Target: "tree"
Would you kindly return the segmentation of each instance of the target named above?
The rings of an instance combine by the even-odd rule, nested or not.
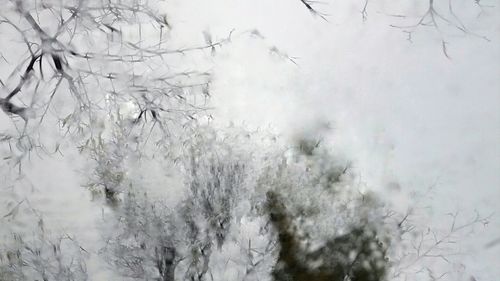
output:
[[[1,77],[2,91],[0,105],[13,123],[0,134],[7,175],[14,174],[8,168],[16,167],[18,175],[22,175],[22,164],[34,153],[46,156],[62,152],[61,147],[74,146],[89,161],[86,186],[109,211],[102,216],[112,228],[102,228],[103,246],[99,254],[105,258],[114,272],[129,280],[340,280],[364,281],[403,278],[424,258],[445,258],[447,253],[440,246],[448,243],[455,232],[486,220],[479,217],[457,228],[454,219],[450,233],[441,237],[431,231],[425,232],[410,224],[412,213],[396,214],[376,194],[359,192],[350,163],[341,159],[312,136],[301,136],[295,144],[284,144],[275,135],[232,127],[221,129],[212,126],[209,105],[211,74],[203,57],[242,37],[263,38],[257,30],[233,32],[216,41],[208,31],[203,33],[204,42],[192,47],[183,47],[171,42],[170,31],[175,25],[170,22],[161,1],[121,0],[27,1],[7,1],[0,15],[0,32],[12,40],[12,45],[1,49],[1,57],[6,62],[8,75]],[[12,233],[0,250],[0,277],[6,280],[91,280],[86,271],[85,260],[88,253],[70,234],[47,238],[42,219],[24,200],[7,204],[10,211],[2,218],[10,228],[15,222],[19,207],[29,211],[24,221],[39,221],[33,232]],[[172,169],[181,179],[181,200],[172,205],[147,193],[145,178],[137,175],[142,166]],[[438,12],[431,1],[428,11],[409,32],[425,23],[428,16],[437,29],[436,17],[451,23]],[[311,1],[300,0],[296,2],[314,15],[328,19]],[[399,247],[414,243],[414,237],[421,237],[415,254]],[[293,63],[294,59],[272,46],[269,51]],[[459,20],[451,25],[466,33],[470,33]],[[196,62],[197,70],[191,70],[191,60]],[[443,50],[446,56],[446,45],[443,38]]]

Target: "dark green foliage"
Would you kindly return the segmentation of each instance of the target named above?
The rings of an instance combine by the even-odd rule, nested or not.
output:
[[[318,249],[312,251],[303,246],[307,241],[307,234],[299,234],[297,227],[293,225],[293,220],[287,212],[285,207],[280,201],[279,195],[274,192],[267,192],[267,210],[269,214],[270,221],[278,235],[278,240],[280,247],[278,258],[272,274],[275,281],[343,281],[347,280],[354,281],[384,281],[388,265],[385,258],[386,250],[386,245],[377,238],[375,230],[367,224],[353,227],[348,233],[330,239]]]
[[[321,142],[320,140],[311,139],[303,138],[302,138],[297,141],[298,145],[298,149],[300,153],[305,155],[308,156],[312,156],[316,150],[319,146]]]

